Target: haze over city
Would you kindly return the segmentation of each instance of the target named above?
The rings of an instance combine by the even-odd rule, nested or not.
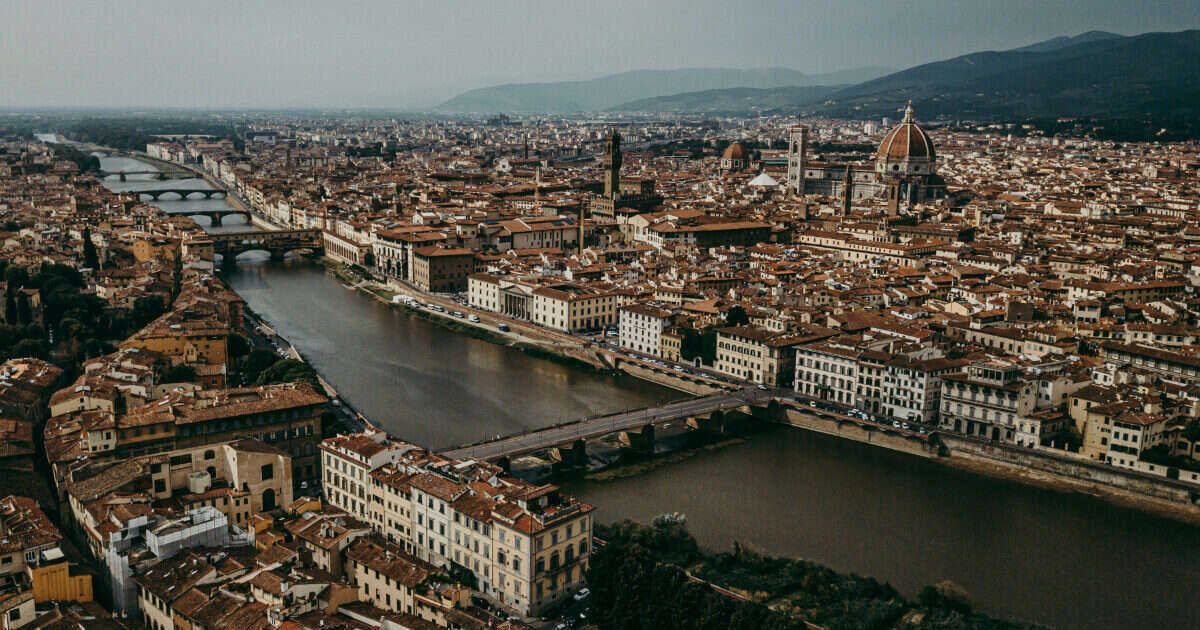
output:
[[[1200,2],[1174,1],[886,0],[515,2],[0,0],[0,617],[4,630],[1122,630],[1200,628]]]
[[[813,0],[744,3],[701,0],[578,2],[293,2],[289,1],[185,3],[123,0],[90,3],[14,0],[0,6],[0,107],[243,108],[322,107],[424,109],[470,89],[506,83],[581,80],[636,69],[784,67],[812,75],[868,66],[894,70],[975,51],[1013,48],[1057,36],[1100,30],[1126,34],[1200,27],[1200,4],[1193,1],[1098,0],[1089,2],[953,0],[852,2]]]

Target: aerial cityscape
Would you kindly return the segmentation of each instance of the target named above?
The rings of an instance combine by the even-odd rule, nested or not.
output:
[[[646,3],[282,3],[17,2],[0,5],[0,609],[4,630],[495,630],[1200,628],[1200,63],[1200,7],[1187,2],[882,2]]]

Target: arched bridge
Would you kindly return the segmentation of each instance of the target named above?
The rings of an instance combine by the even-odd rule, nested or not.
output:
[[[251,217],[249,212],[231,208],[226,209],[208,209],[186,210],[166,213],[170,216],[186,216],[190,217],[201,216],[209,217],[211,226],[218,226],[222,225],[224,217],[231,215],[242,215],[248,225],[251,221]]]
[[[315,254],[323,250],[323,237],[320,229],[299,229],[297,230],[219,232],[209,234],[208,238],[213,244],[213,253],[221,255],[223,266],[230,267],[235,266],[237,255],[251,251],[267,251],[273,260],[281,260],[289,252],[299,250],[313,250]]]
[[[579,440],[586,440],[621,431],[637,430],[658,423],[711,414],[716,411],[724,411],[768,404],[771,400],[780,397],[780,392],[749,389],[732,392],[725,392],[669,403],[656,407],[582,419],[574,422],[536,429],[524,433],[502,437],[456,448],[442,453],[448,457],[460,459],[468,457],[487,459],[512,456]]]
[[[123,182],[127,181],[127,176],[132,175],[156,175],[155,179],[161,180],[166,179],[166,175],[163,171],[155,170],[129,171],[108,172],[102,170],[100,173],[101,177],[105,177],[113,175],[119,175],[119,181]]]
[[[186,200],[190,198],[198,198],[191,195],[202,195],[204,199],[215,198],[213,197],[222,198],[228,196],[224,190],[212,188],[208,189],[193,188],[191,189],[182,189],[166,188],[162,189],[156,189],[135,191],[131,191],[140,196],[145,194],[155,200],[159,200],[163,195],[170,194],[178,195],[181,200]]]

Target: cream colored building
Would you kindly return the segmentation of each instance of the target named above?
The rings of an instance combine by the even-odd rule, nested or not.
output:
[[[654,303],[636,303],[619,307],[619,321],[618,326],[620,347],[655,356],[662,356],[662,335],[671,324],[674,312]]]
[[[523,614],[534,614],[565,599],[582,587],[591,547],[592,507],[563,494],[553,485],[536,486],[505,476],[497,466],[473,460],[452,461],[407,444],[402,449],[393,447],[395,458],[364,474],[367,518],[373,530],[405,553],[436,567],[452,567],[475,574],[478,591]],[[329,439],[323,448],[328,455],[351,444],[356,451],[376,451],[377,437],[370,433]]]
[[[730,376],[773,387],[791,387],[795,375],[796,355],[796,346],[803,342],[804,338],[778,333],[754,326],[737,326],[718,329],[715,370]]]
[[[617,293],[594,289],[586,286],[564,283],[559,283],[554,285],[540,287],[533,291],[531,298],[530,320],[536,324],[569,333],[606,327],[617,323],[616,315],[619,304]]]

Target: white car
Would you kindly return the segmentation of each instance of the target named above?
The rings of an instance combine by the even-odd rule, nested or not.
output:
[[[468,318],[470,322],[474,323],[478,323],[481,321],[479,317],[475,314],[471,314]]]
[[[581,589],[572,596],[575,601],[581,601],[587,598],[590,594],[590,590],[586,587]]]

